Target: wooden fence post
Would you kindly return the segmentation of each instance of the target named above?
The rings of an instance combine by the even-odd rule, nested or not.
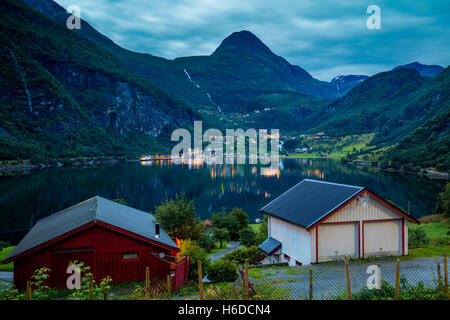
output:
[[[401,260],[397,259],[396,275],[395,292],[394,300],[398,300],[399,291],[399,287],[400,269],[400,261]]]
[[[446,299],[449,299],[448,286],[448,269],[447,258],[447,254],[444,254],[444,274],[445,280],[444,278],[445,284],[445,295]]]
[[[442,280],[441,271],[440,264],[438,261],[437,265],[437,269],[438,281],[438,290],[441,291],[442,289]]]
[[[27,281],[26,284],[27,290],[26,288],[27,300],[31,300],[32,293],[31,282],[32,281]]]
[[[167,286],[168,298],[170,301],[172,288],[171,283],[171,276],[169,275],[167,275]]]
[[[149,299],[150,295],[150,271],[148,265],[145,270],[145,298],[148,299]]]
[[[351,285],[350,281],[349,272],[348,258],[346,255],[345,260],[346,277],[347,281],[348,296],[348,300],[352,300],[351,291]]]
[[[309,270],[309,299],[312,300],[313,300],[313,271],[311,267]]]
[[[247,258],[245,261],[245,265],[244,282],[244,300],[248,300],[249,292],[249,277],[248,272],[249,274],[249,262]]]
[[[89,300],[93,300],[93,279],[92,275],[90,275],[88,276],[89,286]]]
[[[198,260],[198,268],[199,286],[200,296],[200,300],[204,300],[203,284],[202,277],[202,271],[201,260]]]

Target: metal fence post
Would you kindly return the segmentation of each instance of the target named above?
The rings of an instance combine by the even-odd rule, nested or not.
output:
[[[441,271],[440,264],[438,261],[437,265],[437,269],[438,281],[438,290],[441,291],[442,289],[442,280]]]
[[[309,270],[309,299],[312,300],[313,300],[313,271],[311,267]]]
[[[351,289],[351,285],[350,281],[349,272],[348,258],[346,255],[345,260],[345,264],[346,274],[347,282],[348,296],[348,300],[352,300]]]
[[[398,300],[399,290],[399,286],[400,268],[400,261],[401,260],[397,259],[396,275],[395,292],[394,300]]]
[[[380,288],[378,290],[378,298],[380,301],[381,297],[381,265],[379,264],[376,265],[378,266],[379,278]]]
[[[202,271],[201,260],[198,260],[198,268],[199,286],[200,296],[200,300],[204,300],[203,286],[202,275]]]
[[[449,298],[448,287],[448,269],[447,258],[447,254],[444,254],[444,274],[445,280],[444,278],[445,284],[445,296],[447,300]]]
[[[249,270],[249,262],[247,258],[245,261],[244,282],[244,300],[248,300],[249,292],[249,282],[248,284],[249,278],[249,274],[248,276]]]

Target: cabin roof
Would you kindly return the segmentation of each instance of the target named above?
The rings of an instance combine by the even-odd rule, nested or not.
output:
[[[360,193],[367,189],[363,187],[334,183],[323,181],[305,179],[281,195],[259,210],[260,213],[266,214],[300,226],[309,229],[339,208]],[[389,204],[377,196],[382,201],[391,207],[400,214],[412,221],[418,224],[417,220],[409,215],[403,210],[392,204]]]
[[[152,214],[132,208],[104,198],[99,196],[96,196],[85,201],[39,220],[37,222],[10,254],[5,261],[9,260],[18,255],[43,244],[49,241],[90,223],[98,221],[124,230],[161,244],[178,249],[175,243],[165,231],[160,227],[160,237],[155,239],[155,226],[156,220]]]

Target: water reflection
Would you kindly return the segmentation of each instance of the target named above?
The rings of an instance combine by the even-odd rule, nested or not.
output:
[[[256,165],[224,165],[190,162],[175,166],[170,160],[159,160],[113,166],[104,166],[84,168],[66,168],[38,170],[14,176],[0,177],[0,239],[17,243],[36,220],[98,194],[108,198],[124,198],[129,205],[149,212],[166,197],[172,197],[178,192],[183,192],[189,197],[195,197],[196,211],[201,219],[206,219],[213,212],[240,207],[247,211],[252,222],[259,217],[257,210],[304,178],[327,180],[333,182],[365,186],[386,199],[392,200],[405,209],[410,201],[412,214],[418,217],[431,213],[437,193],[443,188],[444,181],[434,180],[419,176],[385,173],[374,168],[343,165],[340,161],[327,159],[281,159],[279,168]]]

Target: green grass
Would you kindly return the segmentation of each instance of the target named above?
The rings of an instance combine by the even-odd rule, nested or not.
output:
[[[426,246],[419,248],[410,248],[408,251],[408,256],[405,256],[400,259],[402,260],[406,260],[411,258],[426,257],[441,257],[445,254],[449,254],[450,252],[450,245],[446,245],[444,246]]]
[[[259,224],[249,224],[250,229],[251,229],[255,232],[257,233],[259,230]]]
[[[229,244],[232,244],[229,242],[223,242],[223,248],[220,248],[220,242],[216,242],[216,248],[212,249],[209,254],[213,254],[221,251],[227,249]]]
[[[438,222],[431,222],[429,223],[424,223],[420,225],[411,225],[409,226],[409,230],[413,230],[420,229],[424,230],[427,236],[432,240],[437,237],[448,237],[447,234],[450,230],[450,225]]]
[[[0,252],[0,261],[2,261],[7,258],[7,257],[12,251],[15,247],[14,246],[10,246],[10,247],[3,248]],[[11,263],[4,264],[0,264],[0,271],[13,271],[13,262],[9,262]]]

